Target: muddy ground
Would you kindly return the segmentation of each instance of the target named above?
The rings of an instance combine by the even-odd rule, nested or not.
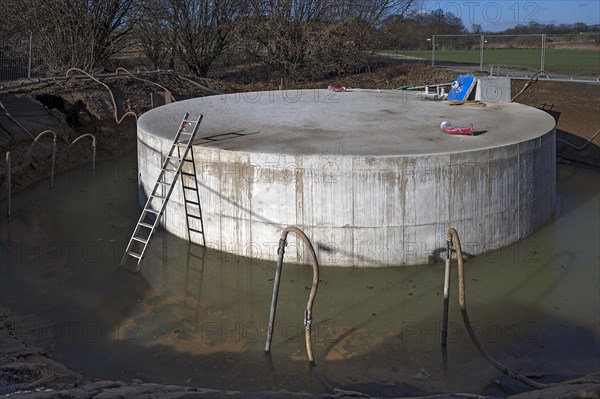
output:
[[[331,83],[348,87],[390,89],[409,84],[441,83],[453,81],[457,71],[431,68],[417,65],[379,63],[374,65],[370,71],[340,78],[309,82],[291,83],[271,78],[267,72],[258,70],[248,73],[252,66],[236,66],[220,72],[209,79],[196,79],[196,83],[169,72],[139,75],[144,81],[128,76],[100,78],[110,88],[115,98],[114,105],[107,88],[87,78],[36,82],[3,82],[4,88],[0,88],[0,99],[6,95],[32,96],[50,109],[57,109],[64,114],[68,127],[58,146],[64,147],[82,133],[94,133],[97,138],[97,160],[112,158],[136,147],[135,117],[126,115],[121,123],[117,123],[127,111],[140,115],[151,108],[150,93],[163,91],[153,83],[159,84],[171,92],[175,100],[179,100],[212,94],[216,91],[224,93],[285,88],[324,88]],[[279,397],[300,398],[309,394],[283,392],[237,393],[150,384],[140,381],[120,382],[89,380],[53,361],[51,354],[44,348],[36,347],[24,337],[15,335],[15,327],[25,316],[13,315],[9,309],[0,308],[0,396],[27,398],[74,398],[91,397],[155,398]],[[533,84],[518,98],[518,102],[548,110],[557,120],[557,155],[563,158],[600,167],[600,137],[596,137],[591,144],[586,142],[600,129],[600,94],[598,85],[541,81]],[[30,153],[31,140],[14,140],[0,146],[2,154],[10,150],[14,159],[23,161],[23,166],[14,172],[13,185],[15,191],[21,190],[36,181],[46,178],[50,160],[46,152]],[[576,385],[560,385],[547,390],[518,395],[513,398],[600,398],[600,382],[597,374]],[[90,162],[91,148],[82,145],[58,154],[56,162],[57,173]],[[366,395],[350,392],[337,392],[320,397],[355,397]],[[525,81],[513,81],[513,95],[520,91]],[[0,175],[0,188],[5,186],[4,171]],[[436,396],[437,397],[480,397],[471,395]]]
[[[199,398],[305,398],[309,397],[322,398],[345,398],[370,397],[359,392],[343,391],[336,391],[330,394],[312,395],[305,393],[295,393],[284,391],[268,391],[247,393],[222,391],[147,383],[139,380],[133,380],[128,382],[95,380],[82,377],[53,360],[50,353],[43,348],[38,347],[26,339],[15,334],[15,326],[23,323],[23,316],[12,315],[9,309],[0,307],[0,397],[69,399],[70,398],[131,398],[135,399],[152,398],[186,399]],[[600,374],[595,374],[563,384],[541,390],[515,395],[510,399],[593,398],[600,398]],[[433,398],[451,397],[456,398],[485,398],[481,396],[465,394],[429,395],[428,397]]]

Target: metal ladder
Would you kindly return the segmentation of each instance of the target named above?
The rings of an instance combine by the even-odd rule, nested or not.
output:
[[[201,114],[197,120],[188,120],[189,114],[186,113],[175,136],[171,147],[164,161],[155,185],[148,198],[121,260],[120,265],[124,265],[129,256],[137,260],[137,266],[135,272],[139,270],[148,245],[154,233],[158,226],[177,181],[180,176],[183,188],[187,224],[190,236],[194,232],[202,235],[204,244],[204,233],[198,187],[196,179],[192,145],[203,117]],[[192,173],[183,171],[184,162],[192,163]],[[189,199],[186,194],[187,190],[196,191],[195,200]],[[188,212],[188,205],[196,205],[197,213],[193,215]],[[191,227],[190,218],[199,221],[199,228]],[[184,182],[183,176],[193,180],[193,184]],[[166,193],[159,195],[159,190],[166,187]]]
[[[189,241],[192,242],[192,233],[194,233],[202,236],[202,246],[206,246],[204,231],[204,227],[198,186],[197,181],[196,167],[194,159],[193,151],[187,151],[181,158],[181,147],[177,146],[178,155],[182,161],[190,164],[191,171],[189,172],[182,170],[180,174],[184,200],[184,204]]]

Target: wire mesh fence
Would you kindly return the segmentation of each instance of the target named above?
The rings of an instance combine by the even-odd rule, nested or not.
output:
[[[595,81],[600,75],[600,31],[575,35],[534,34],[526,35],[440,35],[432,37],[431,59],[432,65],[443,65],[448,63],[463,64],[477,67],[481,70],[486,70],[491,66],[502,67],[507,73],[523,71],[543,71],[548,74],[575,77],[587,77]]]
[[[544,57],[545,57],[544,69],[564,74],[575,75],[587,75],[600,76],[600,32],[575,35],[545,35]]]
[[[16,80],[26,78],[34,78],[46,76],[47,68],[35,46],[34,35],[30,32],[26,34],[0,34],[0,81]]]
[[[402,40],[398,41],[398,48],[381,51],[380,54],[399,58],[416,58],[430,63],[435,66],[455,66],[487,71],[493,66],[496,72],[498,67],[506,75],[516,75],[524,73],[536,72],[541,70],[553,78],[576,78],[580,80],[598,81],[600,77],[600,32],[590,32],[578,34],[539,34],[517,35],[435,35],[429,38],[414,38],[410,41],[419,47],[401,46]]]
[[[509,35],[495,36],[487,35],[482,37],[483,61],[483,67],[492,65],[519,70],[523,70],[536,71],[544,69],[542,45],[543,36],[537,35]]]
[[[31,35],[24,36],[18,35],[4,35],[0,37],[0,80],[11,80],[31,76],[30,71],[29,62],[31,51]]]

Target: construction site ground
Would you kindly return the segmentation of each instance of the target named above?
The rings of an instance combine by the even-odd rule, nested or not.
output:
[[[84,133],[94,133],[97,143],[97,160],[110,159],[136,148],[136,118],[130,114],[117,123],[127,111],[140,115],[151,108],[151,93],[164,92],[156,83],[169,90],[175,101],[214,94],[246,91],[307,88],[325,88],[330,84],[356,88],[389,89],[403,86],[452,82],[458,71],[397,63],[380,63],[369,71],[329,80],[290,83],[258,73],[247,73],[253,66],[236,66],[213,74],[211,78],[191,80],[169,71],[136,75],[144,81],[128,75],[98,78],[114,93],[114,105],[106,87],[91,79],[78,75],[65,80],[2,82],[0,89],[0,98],[13,118],[0,118],[0,149],[3,155],[10,150],[14,167],[12,179],[13,193],[22,190],[34,182],[48,178],[51,161],[48,149],[33,147],[31,136],[50,128],[58,135],[56,165],[56,173],[90,163],[92,152],[90,142],[85,140],[64,151],[72,141]],[[14,315],[10,309],[0,307],[0,396],[27,398],[72,398],[91,397],[164,398],[275,397],[301,398],[311,396],[306,393],[274,392],[239,393],[145,383],[137,380],[124,382],[102,381],[86,378],[53,361],[50,349],[38,347],[15,333],[14,326],[30,315]],[[539,81],[531,85],[516,101],[547,110],[557,119],[557,156],[566,161],[600,167],[600,136],[587,143],[600,130],[600,86],[595,84]],[[587,383],[575,385],[562,385],[518,395],[512,398],[600,397],[600,382],[597,374],[586,378]],[[359,393],[339,391],[319,397],[347,397],[366,396]],[[523,88],[525,81],[512,81],[513,96]],[[5,191],[6,176],[3,172],[0,176],[0,195]],[[53,141],[50,137],[40,140],[49,149]],[[450,397],[481,397],[457,394]]]

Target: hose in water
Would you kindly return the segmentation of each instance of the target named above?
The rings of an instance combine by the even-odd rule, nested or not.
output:
[[[457,231],[453,228],[448,229],[448,240],[456,250],[458,267],[458,276],[459,284],[458,288],[459,302],[459,307],[463,321],[471,339],[478,350],[488,362],[492,364],[497,369],[506,375],[515,379],[535,389],[546,388],[557,384],[545,384],[537,382],[519,374],[516,370],[510,369],[498,361],[488,352],[483,347],[476,335],[469,319],[466,306],[465,289],[464,262],[460,240]]]
[[[267,339],[265,349],[269,353],[273,334],[274,322],[277,304],[283,259],[287,242],[287,236],[289,232],[293,232],[299,236],[305,244],[311,259],[313,271],[313,276],[312,285],[304,315],[305,336],[307,355],[309,361],[311,365],[315,365],[312,349],[311,337],[312,315],[312,309],[318,286],[319,278],[319,267],[317,257],[311,242],[302,230],[293,226],[288,226],[282,232],[279,243],[278,256],[278,262],[277,266],[270,312]]]
[[[20,171],[31,164],[31,157],[33,148],[37,145],[52,153],[51,158],[52,156],[50,183],[50,188],[52,188],[53,184],[56,153],[60,153],[68,151],[72,146],[85,137],[89,137],[92,141],[92,170],[95,170],[96,156],[96,139],[95,135],[88,133],[79,136],[62,150],[57,150],[57,134],[51,130],[44,130],[36,136],[22,160],[19,164],[12,164],[12,158],[9,151],[6,155],[6,164],[0,163],[0,169],[6,169],[7,173],[6,186],[0,194],[0,202],[8,194],[10,200],[10,174]],[[39,139],[50,133],[53,137],[53,141],[52,148],[49,148],[39,143]]]
[[[488,352],[485,349],[477,337],[471,324],[467,313],[465,287],[464,259],[460,239],[457,232],[454,228],[449,228],[447,238],[449,244],[449,248],[455,247],[457,256],[459,287],[458,285],[459,303],[459,307],[464,324],[472,341],[484,358],[496,368],[504,374],[517,380],[535,389],[540,389],[564,385],[575,385],[589,383],[597,383],[595,381],[583,379],[579,379],[547,384],[537,382],[525,376],[520,375],[518,371],[509,368],[498,361]]]
[[[585,143],[580,146],[575,146],[567,141],[563,140],[564,139],[557,138],[556,141],[565,143],[576,150],[582,150],[588,145],[599,135],[600,135],[600,128],[591,138],[587,139]]]

